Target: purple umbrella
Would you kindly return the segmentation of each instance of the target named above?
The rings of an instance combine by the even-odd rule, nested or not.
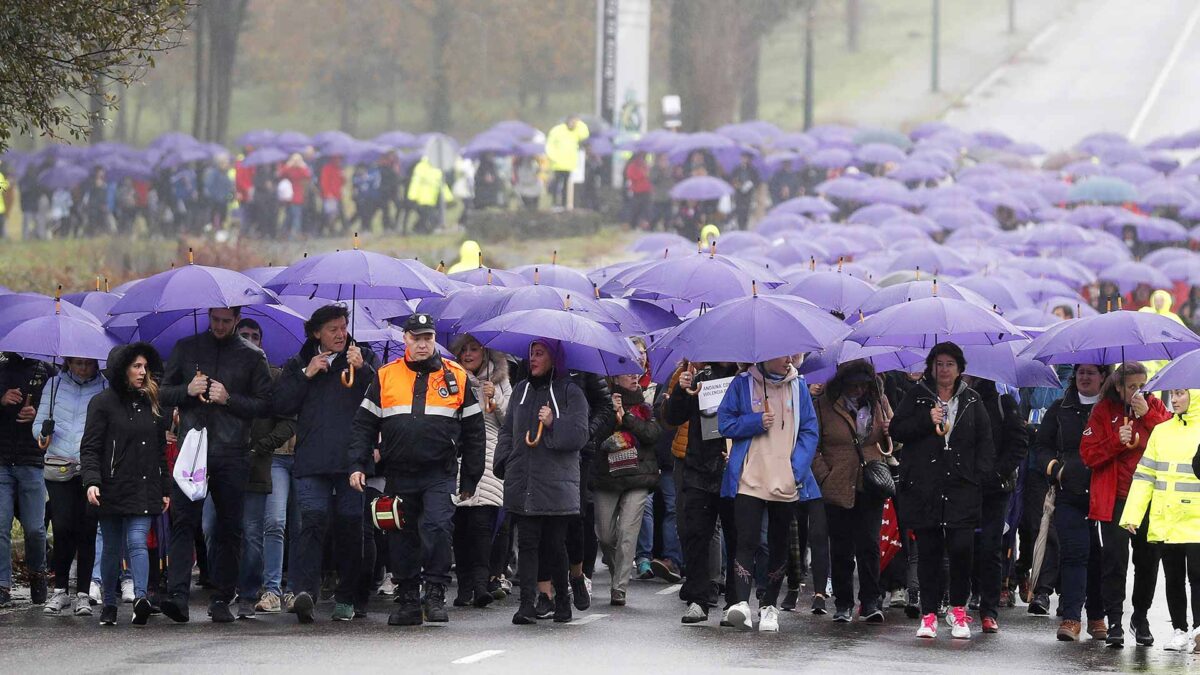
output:
[[[390,131],[379,135],[372,140],[376,143],[397,149],[404,148],[415,148],[421,145],[417,137],[410,133],[402,131]]]
[[[770,209],[770,216],[781,214],[812,215],[828,215],[839,212],[837,207],[821,197],[807,196],[800,196],[781,202]]]
[[[675,327],[680,323],[680,319],[673,313],[647,301],[630,298],[605,298],[598,301],[604,310],[620,324],[624,333],[643,335]]]
[[[277,135],[275,131],[265,130],[256,130],[247,132],[238,137],[236,140],[237,145],[243,147],[257,147],[267,145],[274,141]]]
[[[1095,280],[1095,274],[1075,261],[1062,258],[1015,258],[1006,262],[1006,264],[1026,272],[1032,276],[1045,277],[1059,280],[1074,288],[1082,287]]]
[[[974,275],[955,280],[954,285],[974,291],[991,303],[999,307],[1006,312],[1017,309],[1031,306],[1034,302],[1027,294],[1015,287],[1012,281],[1002,279],[995,277]]]
[[[531,342],[550,340],[559,344],[565,356],[565,368],[609,376],[621,374],[640,374],[643,370],[629,341],[611,332],[602,325],[575,313],[548,309],[534,309],[515,312],[497,317],[475,327],[471,333],[483,346],[520,357],[528,356]]]
[[[419,301],[417,309],[421,312],[431,314],[435,320],[435,326],[438,333],[447,335],[455,332],[457,324],[470,314],[477,305],[482,302],[496,300],[509,288],[484,285],[450,291],[446,296],[425,298]]]
[[[415,312],[415,301],[400,299],[389,299],[374,298],[370,299],[360,299],[355,302],[354,309],[362,309],[369,313],[372,319],[383,321],[396,318],[405,318]],[[304,296],[280,295],[280,303],[307,318],[311,316],[318,308],[331,304],[347,304],[343,302],[333,301],[325,298]],[[352,312],[351,323],[352,328],[358,325],[358,318],[356,312]]]
[[[221,268],[190,264],[154,275],[133,286],[121,299],[110,308],[110,314],[162,312],[185,310],[189,311],[277,303],[278,297],[241,273]]]
[[[853,176],[843,176],[825,181],[815,186],[814,191],[818,194],[827,198],[837,199],[847,202],[861,201],[862,193],[865,188],[866,183],[859,173]]]
[[[1066,321],[1054,326],[1027,346],[1021,354],[1049,364],[1112,364],[1127,361],[1169,360],[1200,347],[1200,337],[1184,326],[1168,317],[1154,313],[1118,310],[1104,314]]]
[[[511,287],[530,286],[532,282],[519,274],[505,270],[495,270],[488,268],[478,267],[471,270],[453,273],[448,275],[450,279],[467,283],[473,286],[493,285],[499,287]]]
[[[834,346],[806,355],[798,370],[808,384],[825,384],[832,378],[840,364],[862,359],[868,361],[874,368],[877,373],[899,370],[905,371],[924,362],[924,358],[919,353],[895,347],[864,347],[854,342],[847,340]]]
[[[853,154],[848,150],[836,147],[828,147],[813,152],[806,157],[806,164],[812,167],[820,169],[840,169],[845,167],[853,162]]]
[[[929,217],[906,213],[903,215],[899,215],[882,222],[881,227],[892,225],[901,225],[914,227],[919,229],[928,235],[940,232],[945,229]]]
[[[877,225],[894,218],[910,214],[899,206],[885,203],[875,203],[858,209],[849,216],[848,222],[870,225]]]
[[[522,287],[501,289],[499,293],[480,296],[463,315],[455,328],[455,332],[474,332],[474,327],[493,318],[514,312],[537,309],[542,310],[567,311],[577,314],[614,330],[622,327],[590,294],[576,294],[569,290],[545,285],[533,285]]]
[[[549,264],[526,265],[514,268],[510,271],[515,272],[536,284],[551,286],[590,296],[592,295],[594,286],[584,273],[572,268],[559,265],[553,261]]]
[[[1061,385],[1054,368],[1018,353],[1027,345],[1021,342],[1013,341],[994,345],[965,345],[963,349],[967,365],[964,372],[969,375],[983,378],[1014,387],[1046,387],[1058,389]]]
[[[935,297],[942,297],[965,301],[989,310],[994,304],[974,291],[949,283],[927,279],[898,283],[880,288],[862,302],[858,310],[865,315],[874,314],[893,306],[902,305],[916,300]]]
[[[302,133],[294,131],[286,131],[281,133],[273,139],[272,144],[275,147],[289,153],[299,152],[312,145],[312,139]]]
[[[193,315],[191,311],[174,311],[154,314],[136,315],[123,315],[116,317],[106,325],[110,332],[126,341],[140,340],[149,342],[165,355],[170,353],[178,341],[208,329],[208,314]],[[256,305],[241,308],[241,318],[252,318],[262,326],[262,347],[272,365],[280,366],[288,359],[298,354],[306,338],[304,329],[305,317],[288,307],[281,305]]]
[[[181,132],[167,132],[157,137],[148,144],[148,147],[156,149],[169,149],[194,146],[201,144],[198,140],[188,134]]]
[[[773,149],[778,150],[787,150],[794,151],[798,153],[809,153],[817,150],[819,146],[819,142],[807,134],[800,132],[794,132],[792,133],[786,133],[772,140],[770,144]]]
[[[507,134],[518,140],[526,141],[531,139],[537,135],[538,131],[535,127],[525,122],[518,120],[504,120],[493,125],[489,130]]]
[[[786,281],[774,273],[758,265],[711,252],[658,261],[624,281],[627,288],[635,291],[635,296],[650,299],[673,298],[688,299],[715,305],[726,300],[750,295],[756,282],[765,288],[783,285]]]
[[[732,253],[744,250],[758,247],[769,246],[770,242],[766,237],[759,233],[750,231],[737,231],[735,230],[722,234],[719,240],[719,248],[725,252]]]
[[[1006,314],[1006,318],[1010,320],[1013,324],[1019,327],[1043,327],[1053,325],[1063,320],[1055,315],[1037,308],[1022,309]],[[1025,331],[1028,335],[1030,331]]]
[[[928,246],[923,248],[908,251],[893,261],[887,269],[893,271],[919,269],[935,274],[958,275],[971,273],[976,268],[967,259],[955,250],[942,246]]]
[[[753,230],[765,236],[776,237],[786,232],[796,232],[800,230],[810,222],[799,215],[792,213],[776,213],[767,216],[753,226]]]
[[[1114,282],[1122,293],[1129,293],[1142,284],[1158,289],[1171,289],[1173,285],[1168,277],[1155,267],[1141,262],[1132,261],[1116,264],[1102,271],[1098,276],[1098,280]]]
[[[843,339],[849,331],[848,327],[824,310],[803,299],[789,296],[765,296],[755,294],[724,303],[681,325],[667,343],[680,357],[699,362],[727,362],[756,363],[783,356],[816,350]]]
[[[242,271],[243,274],[261,285],[265,286],[286,268],[279,266],[262,267],[250,268]]]
[[[995,228],[999,226],[995,218],[986,212],[976,207],[933,206],[925,210],[922,215],[934,221],[943,229],[952,231],[966,227],[981,225]]]
[[[943,179],[947,174],[947,170],[943,167],[923,159],[909,159],[887,173],[888,178],[906,183],[913,182],[920,182]]]
[[[70,316],[60,312],[31,318],[15,323],[4,323],[0,329],[0,352],[14,352],[30,358],[57,360],[67,357],[90,358],[102,361],[107,359],[109,352],[118,344],[96,321]]]
[[[1050,278],[1033,278],[1025,280],[1015,280],[1010,282],[1012,286],[1030,298],[1033,303],[1039,303],[1049,298],[1077,296],[1077,290],[1058,279]]]
[[[85,168],[70,164],[60,162],[38,175],[38,183],[47,188],[70,190],[88,178],[90,172]]]
[[[1097,272],[1117,263],[1131,260],[1131,254],[1126,247],[1100,243],[1078,248],[1069,248],[1061,252],[1067,257],[1083,264],[1093,271]]]
[[[839,272],[820,271],[810,274],[801,279],[778,290],[780,294],[793,295],[807,300],[827,311],[835,311],[846,317],[852,316],[864,302],[876,292],[876,287],[862,280]]]
[[[111,308],[122,296],[116,293],[101,291],[91,291],[64,295],[62,300],[87,311],[97,317],[107,317]]]
[[[251,152],[242,162],[243,166],[251,167],[274,164],[286,161],[288,158],[288,153],[275,147],[261,147]]]
[[[444,295],[448,287],[446,276],[412,260],[403,260],[356,248],[308,257],[291,265],[271,280],[267,287],[282,294],[318,297],[335,300],[354,300],[367,298],[410,299]]]
[[[1185,283],[1189,286],[1196,286],[1200,285],[1200,259],[1193,257],[1189,257],[1168,262],[1161,265],[1160,270],[1168,279]]]
[[[928,349],[941,342],[954,342],[959,345],[990,344],[1025,339],[1024,335],[1013,325],[995,313],[966,301],[940,297],[932,297],[912,301],[889,307],[857,324],[848,338],[865,346],[892,346]]]
[[[1178,242],[1186,240],[1188,232],[1182,225],[1170,219],[1157,217],[1147,217],[1136,214],[1128,213],[1114,218],[1104,226],[1106,230],[1115,234],[1121,234],[1126,227],[1133,227],[1139,241],[1147,243]]]
[[[11,293],[0,295],[0,326],[19,323],[33,318],[58,314],[94,323],[99,325],[100,321],[96,316],[87,311],[68,303],[62,303],[50,297],[34,293]]]
[[[1139,203],[1147,209],[1164,208],[1182,208],[1188,206],[1197,201],[1195,196],[1186,190],[1179,184],[1163,182],[1152,186],[1144,186],[1144,191],[1140,198]]]
[[[824,248],[815,242],[795,239],[782,239],[773,243],[766,253],[770,258],[785,265],[806,264],[817,261],[824,262],[836,261],[836,257]]]
[[[1022,243],[1038,248],[1055,247],[1059,248],[1084,246],[1095,242],[1095,238],[1090,232],[1079,226],[1067,223],[1041,223],[1022,232],[1020,239]]]
[[[627,250],[636,253],[661,253],[667,249],[678,249],[685,250],[695,246],[695,242],[687,239],[675,233],[663,232],[646,234],[639,237]]]
[[[1190,250],[1183,248],[1172,247],[1168,248],[1162,248],[1147,254],[1141,258],[1142,262],[1161,268],[1167,263],[1185,259],[1196,259],[1198,254]],[[1120,246],[1123,250],[1126,247]]]
[[[1177,358],[1165,366],[1143,387],[1143,391],[1168,391],[1176,389],[1195,389],[1200,388],[1200,351],[1192,351]]]
[[[718,199],[734,194],[734,189],[725,180],[710,176],[694,176],[681,181],[670,189],[670,197],[674,200],[692,200],[701,201]]]
[[[854,154],[855,160],[860,164],[875,164],[898,163],[903,162],[907,156],[905,152],[894,145],[883,143],[869,143],[858,148]]]

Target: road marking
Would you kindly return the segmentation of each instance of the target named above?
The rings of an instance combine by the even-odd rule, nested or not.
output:
[[[488,658],[502,654],[506,650],[485,650],[458,659],[451,662],[453,664],[470,664],[479,662]]]
[[[567,625],[586,625],[591,623],[608,617],[608,614],[591,614],[578,620],[572,621]]]
[[[676,593],[681,589],[682,585],[680,584],[675,584],[656,592],[656,595],[670,595]]]
[[[1061,15],[1043,29],[1022,48],[1013,53],[1010,59],[999,65],[994,69],[983,79],[973,86],[961,99],[963,104],[969,104],[987,90],[1009,71],[1016,58],[1022,55],[1032,53],[1053,34],[1062,29],[1064,16]]]
[[[1187,42],[1200,19],[1200,4],[1198,4],[1188,18],[1167,59],[1155,80],[1129,131],[1128,136],[1131,140],[1135,140],[1143,125],[1161,93],[1167,79],[1177,63]]]

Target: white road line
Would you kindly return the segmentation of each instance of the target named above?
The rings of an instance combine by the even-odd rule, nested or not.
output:
[[[1148,93],[1146,98],[1131,126],[1128,136],[1131,140],[1135,140],[1147,118],[1157,101],[1168,77],[1180,58],[1186,44],[1200,19],[1200,4],[1199,2],[1188,18],[1169,55]]]
[[[590,614],[578,620],[571,621],[568,625],[586,625],[591,623],[608,617],[608,614]]]
[[[488,658],[502,654],[506,650],[485,650],[458,659],[451,662],[453,664],[471,664],[479,662]]]
[[[680,584],[675,584],[656,592],[656,595],[669,595],[677,593],[681,589],[682,585]]]

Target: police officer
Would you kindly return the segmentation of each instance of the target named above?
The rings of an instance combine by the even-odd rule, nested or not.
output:
[[[405,356],[379,368],[354,419],[350,451],[350,485],[360,492],[364,488],[376,441],[380,437],[380,471],[386,478],[385,493],[402,498],[406,518],[402,529],[388,533],[389,568],[397,585],[399,607],[389,616],[388,625],[420,625],[423,621],[446,622],[445,589],[450,580],[453,508],[452,494],[457,492],[461,501],[471,499],[485,467],[485,426],[482,411],[468,385],[467,371],[457,363],[439,356],[433,317],[420,312],[409,317],[404,325]],[[422,604],[419,584],[424,578],[427,593]],[[461,473],[455,486],[461,456]]]

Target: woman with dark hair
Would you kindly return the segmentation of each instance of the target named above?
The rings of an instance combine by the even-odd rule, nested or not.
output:
[[[1118,524],[1136,470],[1155,426],[1170,419],[1171,415],[1160,400],[1152,394],[1143,394],[1141,390],[1148,380],[1146,366],[1136,362],[1127,362],[1120,365],[1106,380],[1100,393],[1100,400],[1093,408],[1080,445],[1080,455],[1085,465],[1091,470],[1088,519],[1098,522],[1101,547],[1101,590],[1108,622],[1107,641],[1110,647],[1124,646],[1123,615],[1131,544],[1135,571],[1132,601],[1134,611],[1130,624],[1137,645],[1150,646],[1154,641],[1147,618],[1154,596],[1159,566],[1158,548],[1147,544],[1145,521],[1134,536]]]
[[[133,624],[145,625],[152,610],[146,596],[149,571],[147,536],[152,519],[169,507],[171,478],[167,468],[165,449],[167,420],[159,403],[156,373],[162,373],[163,364],[156,350],[147,343],[140,342],[113,351],[108,361],[107,378],[112,386],[90,400],[80,451],[83,480],[89,504],[98,508],[100,528],[107,543],[102,554],[103,606],[100,625],[115,625],[119,595],[118,588],[122,547],[117,543],[124,540],[134,584],[135,594]]]
[[[813,473],[820,485],[830,540],[830,569],[836,610],[833,617],[835,622],[851,622],[854,605],[854,570],[858,570],[860,619],[873,623],[882,623],[884,616],[879,604],[880,550],[879,543],[884,496],[873,493],[864,485],[863,466],[866,462],[884,460],[883,446],[890,415],[872,364],[862,359],[841,364],[815,404],[820,432],[816,455],[812,465]]]
[[[925,377],[906,394],[889,426],[892,438],[903,445],[900,461],[900,503],[906,526],[916,532],[922,621],[916,637],[936,638],[937,611],[948,581],[950,608],[945,617],[955,639],[969,639],[971,634],[967,612],[974,547],[974,530],[981,524],[982,481],[993,473],[994,457],[990,420],[977,394],[961,378],[967,364],[961,348],[952,342],[937,344],[926,357]],[[949,556],[948,580],[943,562]]]
[[[1080,457],[1080,444],[1092,410],[1100,398],[1100,389],[1109,369],[1105,366],[1080,364],[1075,366],[1069,386],[1061,399],[1051,404],[1042,418],[1033,447],[1034,464],[1056,487],[1056,501],[1053,516],[1053,525],[1058,537],[1058,548],[1062,618],[1056,637],[1063,641],[1076,641],[1080,638],[1082,613],[1086,604],[1088,619],[1087,633],[1094,639],[1106,639],[1108,635],[1100,589],[1100,543],[1097,531],[1087,518],[1091,472]]]

